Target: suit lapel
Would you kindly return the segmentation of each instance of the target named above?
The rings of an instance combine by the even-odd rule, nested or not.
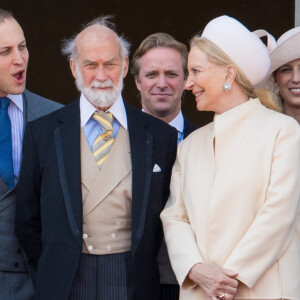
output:
[[[26,126],[27,123],[33,119],[36,115],[33,111],[34,109],[32,101],[29,101],[30,96],[29,98],[26,89],[22,95],[23,103],[23,133],[24,133]],[[22,161],[23,150],[21,153],[21,163]],[[22,144],[22,149],[23,147],[23,142]]]
[[[192,132],[197,129],[197,127],[184,117],[184,138],[185,138]]]
[[[31,114],[30,108],[28,112],[28,104],[27,104],[28,102],[26,98],[24,93],[22,94],[23,102],[23,132],[28,121],[28,114]]]
[[[132,251],[135,252],[140,242],[144,229],[146,217],[149,196],[152,174],[152,143],[153,137],[151,133],[147,130],[148,124],[142,116],[143,113],[125,102],[125,106],[127,114],[129,136],[131,152],[132,172]]]
[[[78,99],[61,111],[58,120],[60,124],[55,130],[54,134],[55,136],[55,144],[59,174],[68,219],[73,233],[75,237],[79,237],[78,242],[81,243],[82,221],[82,205],[81,182],[80,153],[80,122],[79,99]]]

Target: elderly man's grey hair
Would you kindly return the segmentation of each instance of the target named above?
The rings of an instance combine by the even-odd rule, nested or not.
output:
[[[70,59],[76,60],[77,52],[77,38],[80,33],[87,28],[91,26],[96,25],[103,26],[111,30],[115,33],[120,44],[120,55],[123,61],[127,55],[128,57],[129,55],[130,43],[122,36],[120,36],[116,33],[115,28],[115,24],[110,21],[113,17],[109,15],[105,16],[101,16],[84,25],[79,33],[75,34],[72,38],[64,40],[62,46],[62,53],[67,56],[67,57],[70,61]]]
[[[14,19],[13,14],[9,11],[5,11],[7,10],[0,9],[0,23],[4,22],[7,19]]]

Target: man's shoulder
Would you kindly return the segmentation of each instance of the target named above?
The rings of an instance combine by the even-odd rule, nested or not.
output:
[[[146,113],[126,102],[125,103],[127,114],[127,116],[129,120],[133,117],[135,122],[136,121],[142,123],[143,123],[149,127],[152,128],[153,133],[158,134],[162,134],[163,131],[168,132],[172,134],[172,133],[177,135],[177,131],[173,127],[161,120]]]
[[[43,97],[31,92],[27,90],[25,90],[23,94],[25,104],[28,116],[28,121],[31,121],[48,114],[62,107],[63,107],[63,105],[59,103]]]
[[[25,89],[24,92],[24,96],[28,101],[33,102],[37,104],[42,106],[58,108],[63,107],[63,105],[57,102],[46,98],[36,94],[30,91]]]
[[[184,119],[184,138],[185,138],[191,133],[198,128],[197,126],[190,121],[183,115]]]

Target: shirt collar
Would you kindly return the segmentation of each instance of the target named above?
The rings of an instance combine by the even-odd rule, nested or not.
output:
[[[173,127],[179,132],[183,133],[184,129],[184,120],[183,115],[181,109],[180,111],[176,117],[169,123],[168,124]],[[145,112],[145,111],[142,107],[142,111]]]
[[[18,108],[20,110],[23,112],[23,98],[22,94],[17,95],[9,94],[7,96]]]
[[[169,123],[169,125],[176,128],[178,132],[179,132],[183,133],[184,129],[184,120],[183,115],[181,109],[180,111],[176,117]]]
[[[122,95],[120,94],[116,101],[113,104],[107,111],[108,111],[112,113],[115,119],[119,122],[122,127],[127,130],[128,126],[127,125],[127,117]],[[91,104],[87,99],[84,94],[81,94],[80,99],[80,109],[81,125],[82,129],[94,113],[96,111],[97,111],[96,107]]]

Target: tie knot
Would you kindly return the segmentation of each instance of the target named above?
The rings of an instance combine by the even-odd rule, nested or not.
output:
[[[3,110],[7,110],[10,103],[10,99],[6,97],[0,97],[0,109]]]
[[[101,128],[105,131],[113,130],[112,121],[113,123],[113,115],[109,112],[100,112],[96,111],[93,115],[93,118],[100,124]]]

